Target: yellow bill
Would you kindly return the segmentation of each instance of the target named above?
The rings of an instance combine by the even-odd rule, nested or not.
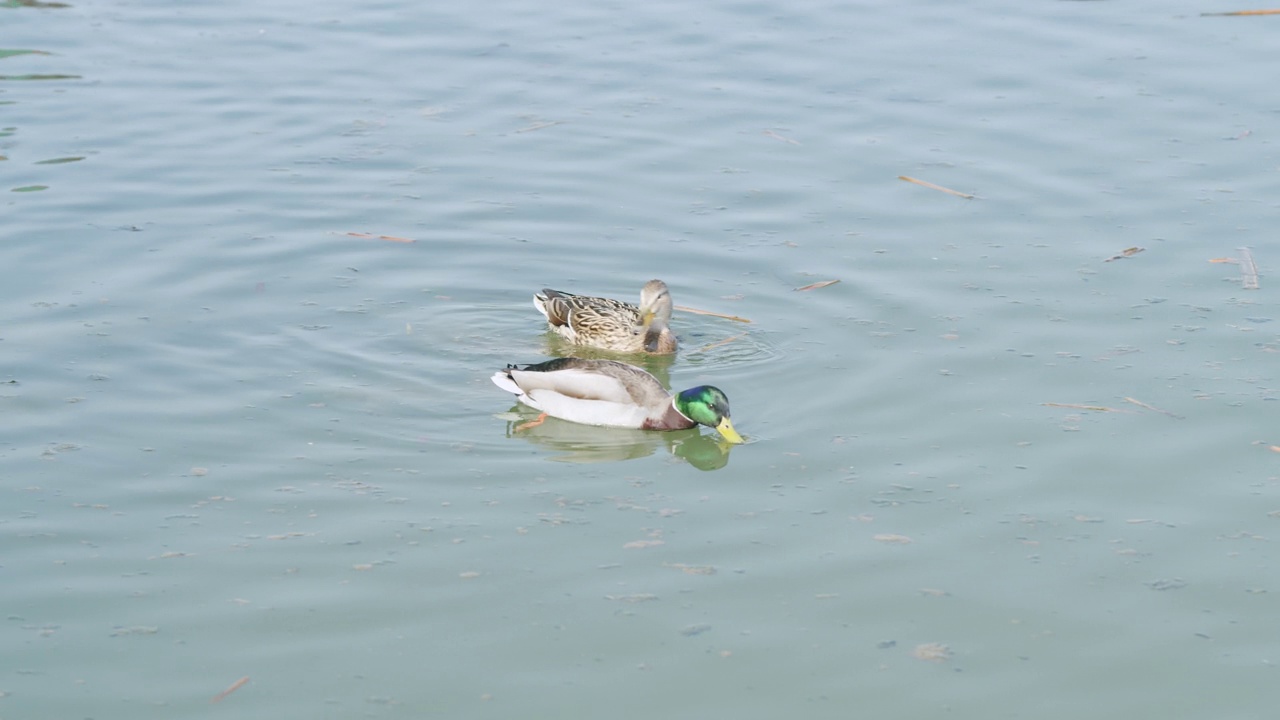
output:
[[[745,442],[733,426],[730,418],[726,416],[719,423],[716,428],[717,430],[724,439],[732,443],[741,444]]]

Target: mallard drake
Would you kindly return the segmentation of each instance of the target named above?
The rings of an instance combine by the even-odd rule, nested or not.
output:
[[[670,354],[676,351],[677,340],[669,327],[672,311],[672,301],[666,283],[656,279],[650,281],[642,288],[639,306],[608,298],[584,296],[548,289],[534,295],[533,304],[546,318],[550,329],[572,343],[616,352]]]
[[[517,401],[542,412],[539,422],[549,416],[582,424],[653,430],[674,430],[692,428],[699,424],[714,428],[730,443],[744,442],[731,423],[728,399],[722,391],[712,386],[700,386],[682,391],[672,396],[652,374],[623,362],[566,357],[521,367],[511,365],[493,375],[492,380],[499,387],[516,395]]]

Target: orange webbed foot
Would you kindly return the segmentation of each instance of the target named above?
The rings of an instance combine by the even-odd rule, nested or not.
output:
[[[517,425],[514,429],[515,432],[526,430],[535,427],[544,423],[548,416],[545,412],[539,415],[536,419]]]

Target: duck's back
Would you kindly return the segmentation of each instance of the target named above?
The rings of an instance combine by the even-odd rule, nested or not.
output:
[[[543,289],[541,293],[533,295],[534,307],[546,317],[549,327],[567,340],[576,344],[626,352],[636,352],[645,350],[645,338],[636,332],[641,320],[637,306],[609,298],[576,295],[551,289]]]

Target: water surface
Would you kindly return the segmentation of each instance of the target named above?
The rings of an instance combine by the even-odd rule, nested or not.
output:
[[[0,177],[6,190],[0,260],[7,300],[0,325],[1,716],[36,717],[778,717],[1266,717],[1275,705],[1278,475],[1273,284],[1277,105],[1256,83],[1279,72],[1268,18],[1199,17],[1204,7],[1104,2],[847,4],[499,3],[454,8],[406,3],[16,3],[0,8]],[[542,286],[632,299],[651,276],[666,280],[678,304],[748,318],[748,324],[677,312],[683,350],[662,373],[676,389],[710,381],[726,391],[748,444],[720,454],[710,431],[655,435],[555,423],[517,433],[511,400],[488,381],[494,369],[559,353],[528,300]],[[1252,247],[1261,287],[1245,290],[1240,271],[1241,247]],[[977,196],[969,199],[899,180],[902,175]]]

